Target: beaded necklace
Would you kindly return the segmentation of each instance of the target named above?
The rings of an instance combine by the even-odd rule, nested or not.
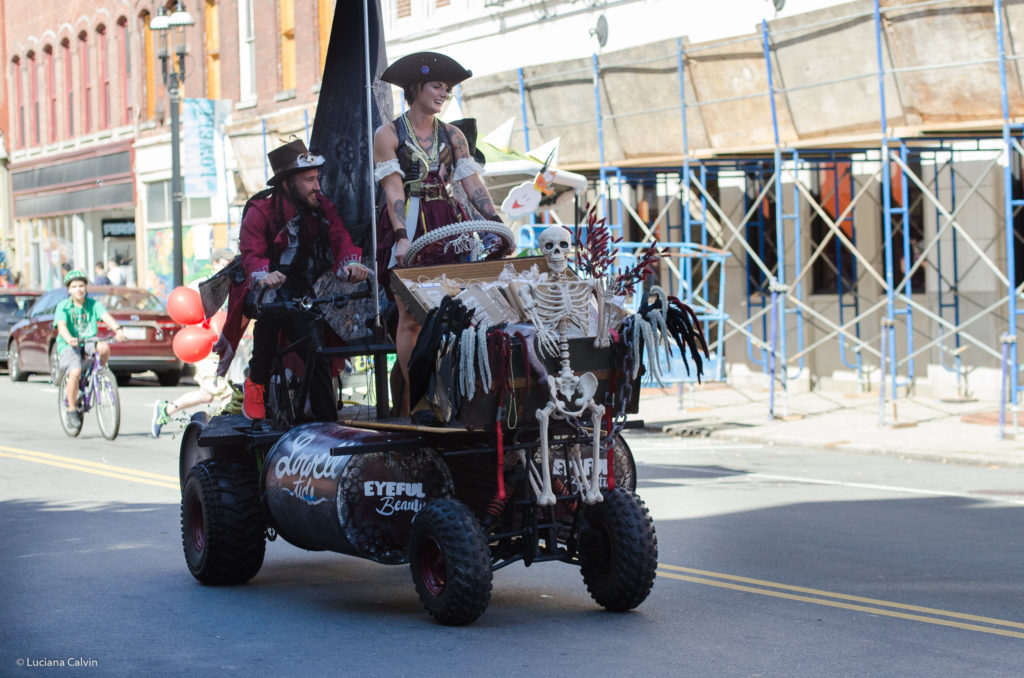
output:
[[[413,152],[419,158],[430,168],[438,158],[439,154],[438,134],[439,126],[437,118],[433,118],[432,146],[429,154],[423,149],[413,128],[407,112],[402,114],[402,119],[413,145]]]

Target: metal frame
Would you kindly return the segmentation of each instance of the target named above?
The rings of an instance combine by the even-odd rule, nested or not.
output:
[[[875,72],[789,88],[776,84],[773,56],[776,42],[789,30],[808,30],[809,26],[773,31],[762,21],[760,39],[768,80],[768,91],[744,97],[766,97],[765,116],[771,116],[775,147],[737,158],[698,158],[690,147],[688,111],[714,102],[686,101],[687,61],[701,49],[749,40],[749,36],[688,49],[680,38],[674,53],[644,60],[675,59],[683,149],[682,166],[625,168],[606,164],[604,121],[653,111],[603,113],[601,98],[602,67],[597,53],[591,58],[599,167],[592,188],[615,234],[638,233],[640,240],[623,244],[625,259],[661,232],[672,255],[663,267],[670,284],[709,323],[713,349],[719,357],[726,340],[738,336],[746,342],[749,363],[764,372],[771,390],[769,416],[776,417],[776,390],[781,392],[784,415],[788,406],[788,383],[806,373],[808,355],[833,343],[842,365],[854,372],[862,390],[878,379],[879,425],[888,424],[886,403],[912,392],[923,357],[956,375],[958,394],[968,396],[969,347],[990,365],[1001,365],[1001,436],[1008,404],[1016,414],[1022,388],[1021,365],[1016,339],[1019,305],[1014,243],[1024,239],[1014,226],[1014,218],[1024,207],[1024,197],[1014,198],[1013,168],[1024,156],[1024,127],[1010,120],[1006,62],[1024,57],[1006,52],[1003,0],[994,0],[1003,132],[900,138],[890,128],[886,110],[886,86],[909,68],[886,68],[884,37],[885,12],[955,4],[931,0],[884,9],[875,0],[870,16],[874,23],[876,64]],[[877,79],[880,141],[849,148],[792,149],[780,139],[775,97],[799,90],[868,77]],[[760,295],[746,289],[747,317],[734,319],[725,312],[725,266],[729,256],[741,257],[746,278],[762,276],[767,288]],[[830,260],[837,269],[837,319],[829,318],[806,298],[805,276]],[[741,216],[733,216],[713,197],[712,183],[738,172],[752,173]],[[965,205],[987,203],[1002,231],[1001,239],[984,243],[960,221]],[[654,221],[645,222],[627,199],[627,185],[656,185],[663,202]],[[960,285],[968,275],[982,269],[998,280],[997,302],[974,300]],[[881,221],[881,245],[875,252],[857,240],[858,215],[875,210]],[[849,202],[842,206],[837,196],[815,196],[814,178],[828,173],[849,184]],[[529,129],[525,99],[533,83],[519,69],[519,85],[525,140],[561,123]],[[1002,167],[1002,204],[991,204],[979,190],[999,163]],[[996,343],[975,328],[994,313],[1006,329]],[[808,215],[826,227],[822,238],[804,251]],[[928,211],[935,224],[915,240],[911,233],[911,221]],[[968,179],[957,165],[967,161],[981,164],[980,178]],[[914,288],[914,274],[925,269],[931,281],[924,290]],[[773,203],[775,232],[769,232],[763,209]],[[996,61],[934,64],[934,71]],[[852,285],[844,281],[842,257],[851,259]],[[849,175],[839,178],[838,163],[851,163]],[[845,16],[823,20],[822,27],[852,19]],[[768,256],[767,238],[774,236],[775,260]],[[808,342],[806,330],[813,326],[821,332]],[[865,289],[877,285],[883,291],[877,296]],[[677,205],[680,217],[673,223],[671,213]],[[877,333],[868,328],[871,320],[879,323]]]

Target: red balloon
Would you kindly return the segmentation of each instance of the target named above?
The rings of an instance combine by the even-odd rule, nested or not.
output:
[[[170,293],[167,300],[167,309],[168,313],[174,321],[183,325],[192,325],[202,322],[205,318],[202,302],[199,292],[194,289],[184,286],[179,286]]]
[[[185,363],[195,363],[201,361],[209,355],[218,336],[212,331],[197,325],[193,325],[184,328],[177,332],[172,343],[174,354]]]
[[[227,315],[226,311],[222,310],[213,315],[209,320],[209,327],[218,337],[222,334]]]

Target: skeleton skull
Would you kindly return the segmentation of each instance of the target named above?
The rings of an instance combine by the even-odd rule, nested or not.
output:
[[[566,268],[568,264],[567,256],[571,238],[570,232],[561,226],[551,226],[541,232],[538,239],[541,251],[547,260],[549,269],[556,273],[562,273]]]

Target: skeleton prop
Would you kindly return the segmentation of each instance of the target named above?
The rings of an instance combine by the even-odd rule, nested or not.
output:
[[[597,349],[607,347],[609,343],[605,320],[603,280],[599,279],[574,279],[565,274],[571,234],[563,227],[553,226],[541,232],[538,243],[552,273],[540,280],[523,285],[520,292],[522,304],[537,332],[537,353],[560,359],[560,369],[557,375],[549,376],[546,382],[550,399],[545,407],[537,410],[536,415],[540,426],[541,482],[539,487],[531,473],[531,479],[540,505],[555,505],[556,498],[552,490],[548,430],[550,418],[565,420],[590,412],[593,429],[593,460],[590,481],[581,473],[579,477],[585,491],[584,500],[588,505],[604,500],[599,488],[599,457],[602,419],[605,408],[593,400],[599,384],[597,377],[589,372],[577,377],[570,366],[568,338],[570,326],[579,329],[585,334],[589,326],[591,296],[596,298],[598,325],[594,344]]]

